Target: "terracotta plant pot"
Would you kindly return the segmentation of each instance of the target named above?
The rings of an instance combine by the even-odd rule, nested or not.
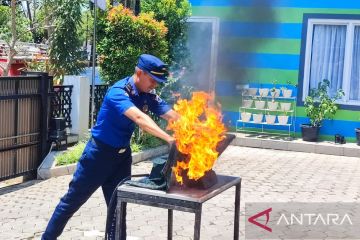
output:
[[[265,115],[266,123],[269,124],[274,124],[276,119],[276,116],[274,115]]]
[[[280,89],[274,89],[270,91],[270,95],[273,97],[279,97],[280,95]]]
[[[287,98],[291,98],[292,94],[292,90],[290,89],[282,89],[282,93],[283,97]]]
[[[263,114],[253,114],[253,119],[254,123],[262,123],[263,119]]]
[[[252,106],[253,100],[244,99],[242,103],[242,107],[249,108],[253,107]]]
[[[258,89],[256,88],[246,88],[248,89],[244,89],[244,95],[255,96],[257,93]]]
[[[280,125],[284,125],[288,124],[288,120],[289,116],[278,116],[278,121]]]
[[[248,112],[241,112],[241,120],[244,122],[249,122],[252,114]]]
[[[259,95],[264,97],[267,96],[268,96],[269,90],[269,88],[260,88],[259,91]]]
[[[279,103],[277,102],[268,101],[267,103],[269,111],[270,110],[277,110],[278,108]]]
[[[291,108],[291,103],[289,102],[281,102],[280,105],[280,109],[283,111],[289,111]]]
[[[265,108],[265,101],[255,101],[255,105],[256,109],[257,109],[261,110]]]

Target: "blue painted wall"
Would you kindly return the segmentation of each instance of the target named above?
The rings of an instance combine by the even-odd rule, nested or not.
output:
[[[237,86],[246,84],[257,87],[272,87],[272,81],[277,80],[276,87],[287,86],[287,82],[298,85],[301,62],[301,51],[303,24],[303,14],[360,14],[360,0],[228,0],[190,0],[194,16],[206,16],[219,17],[220,21],[218,59],[216,86],[216,94],[223,107],[224,120],[230,127],[234,127],[239,116],[238,109],[242,100]],[[360,112],[353,110],[339,110],[334,120],[325,121],[320,133],[325,137],[331,138],[336,133],[342,134],[352,141],[355,137],[354,128],[360,126]],[[304,109],[301,105],[296,107],[296,133],[300,132],[299,124],[308,122]]]

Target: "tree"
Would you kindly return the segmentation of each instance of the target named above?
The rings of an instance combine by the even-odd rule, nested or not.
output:
[[[55,17],[54,26],[55,24],[54,30],[51,34],[50,39],[50,49],[49,53],[51,73],[57,78],[62,78],[66,74],[77,74],[83,71],[84,64],[80,61],[82,56],[81,49],[81,44],[79,30],[81,26],[81,15],[82,17],[81,9],[84,3],[83,1],[63,0],[58,0],[58,6],[54,13]]]
[[[175,102],[177,94],[173,92],[179,93],[184,98],[190,97],[190,94],[193,89],[189,86],[191,85],[178,81],[184,76],[185,70],[189,68],[190,64],[189,53],[187,46],[187,20],[191,13],[191,7],[188,0],[141,0],[141,11],[144,12],[153,13],[155,18],[159,21],[164,21],[165,25],[168,29],[168,32],[166,38],[169,44],[169,62],[171,73],[172,73],[168,80],[158,91],[162,98],[171,103]]]
[[[27,23],[27,19],[21,16],[17,8],[15,0],[11,0],[10,8],[5,6],[0,6],[0,39],[4,40],[7,46],[6,51],[7,49],[7,57],[5,63],[0,63],[0,68],[2,69],[4,77],[8,75],[10,68],[14,60],[14,58],[17,52],[17,47],[16,45],[19,40],[25,41],[31,39],[31,35],[26,29]]]
[[[166,38],[169,44],[169,58],[171,66],[173,71],[176,71],[184,67],[189,66],[188,51],[186,45],[187,37],[187,25],[186,21],[191,14],[191,6],[188,0],[141,0],[141,11],[149,13],[150,12],[154,12],[154,18],[159,21],[164,21],[168,31]]]
[[[103,32],[98,47],[98,51],[100,58],[101,73],[104,80],[110,83],[112,83],[126,76],[133,74],[138,57],[143,53],[149,53],[157,56],[165,61],[168,59],[168,45],[165,37],[167,32],[167,29],[163,22],[159,22],[154,19],[152,14],[148,14],[142,13],[138,16],[134,16],[132,11],[120,5],[111,9],[103,23]]]
[[[11,0],[0,0],[0,5],[4,6],[11,7]]]
[[[19,41],[25,42],[30,41],[31,41],[32,37],[31,32],[28,31],[29,23],[28,18],[24,17],[23,13],[19,8],[19,6],[15,5],[14,9],[15,11],[15,15],[14,15],[17,39]],[[5,41],[10,42],[12,31],[11,27],[13,26],[11,20],[12,22],[12,11],[11,7],[5,6],[0,6],[0,39]]]
[[[0,27],[3,28],[6,26],[9,18],[10,12],[10,7],[2,6],[0,6]]]

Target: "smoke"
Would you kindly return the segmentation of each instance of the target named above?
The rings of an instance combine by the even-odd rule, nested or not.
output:
[[[271,6],[272,0],[240,0],[241,1],[251,1],[251,7],[239,7],[239,0],[234,0],[232,0],[229,15],[222,19],[201,17],[194,16],[188,20],[187,43],[189,63],[182,68],[174,72],[178,80],[178,84],[194,91],[204,91],[209,92],[215,90],[216,80],[230,82],[231,90],[236,91],[236,86],[247,84],[251,81],[256,81],[247,70],[246,64],[255,62],[252,51],[257,49],[261,44],[266,44],[267,38],[256,37],[263,28],[264,23],[267,27],[266,32],[270,35],[277,31],[276,19]],[[247,39],[255,37],[260,39],[257,41],[245,41],[246,43],[244,54],[235,50],[237,46],[236,38]],[[245,21],[228,20],[240,15]],[[213,39],[215,38],[217,42],[215,49],[212,49]],[[218,32],[213,33],[214,27],[218,22]],[[250,29],[240,26],[247,26],[247,24],[254,27]],[[231,38],[236,41],[227,41]],[[245,55],[246,59],[240,57]],[[243,62],[246,65],[242,66]]]
[[[260,46],[268,41],[268,39],[259,37],[259,32],[263,31],[263,24],[267,25],[266,32],[270,36],[277,31],[276,19],[271,6],[272,0],[252,0],[251,6],[242,8],[237,7],[233,7],[231,12],[229,14],[229,18],[235,16],[242,16],[242,19],[246,19],[246,22],[237,22],[233,21],[229,22],[222,21],[220,24],[220,32],[218,66],[221,70],[216,79],[231,81],[233,86],[239,86],[250,83],[248,81],[258,81],[254,79],[246,67],[250,62],[253,66],[256,61],[252,52]],[[225,38],[231,38],[235,39],[239,37],[243,39],[249,39],[241,49],[245,49],[244,54],[236,55],[237,53],[232,49],[236,49],[236,41],[232,41],[233,46],[227,46],[226,44],[230,42]],[[233,0],[232,3],[234,6],[238,5],[236,0]],[[251,37],[260,39],[256,41],[251,41]],[[235,26],[232,30],[229,26]],[[240,56],[245,57],[240,60]],[[241,27],[235,27],[237,26],[243,26]]]
[[[174,54],[173,64],[170,67],[171,76],[166,84],[162,88],[159,93],[165,99],[170,103],[174,103],[178,97],[185,98],[190,98],[193,91],[201,91],[210,92],[214,90],[215,72],[216,66],[211,67],[212,61],[216,61],[215,56],[212,59],[212,35],[213,23],[208,19],[204,21],[198,18],[190,18],[188,21],[186,36],[186,47],[183,41],[178,41],[174,48],[178,50]]]
[[[217,24],[213,21],[203,21],[200,19],[190,19],[188,25],[188,30],[187,34],[188,39],[187,43],[187,47],[189,51],[190,63],[184,70],[184,79],[186,83],[197,91],[204,91],[208,92],[212,90],[214,83],[215,78],[214,71],[216,66],[212,66],[212,63],[216,60],[213,52],[212,45],[213,24]]]

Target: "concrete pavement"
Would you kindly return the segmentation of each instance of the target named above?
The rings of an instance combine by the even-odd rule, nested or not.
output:
[[[284,151],[276,150],[229,146],[217,162],[214,169],[218,173],[242,177],[241,206],[241,215],[244,211],[245,202],[286,202],[290,201],[307,202],[360,202],[360,158]],[[53,211],[61,196],[66,192],[71,176],[64,176],[42,181],[35,180],[5,189],[0,189],[0,239],[39,239]],[[106,213],[106,207],[100,188],[72,218],[67,225],[60,239],[103,239]],[[233,219],[234,189],[230,189],[205,203],[203,207],[201,239],[227,240],[233,237]],[[167,210],[154,208],[138,205],[128,204],[128,235],[132,236],[133,240],[138,239],[151,240],[166,239],[167,229]],[[192,239],[193,233],[194,214],[179,212],[174,212],[174,240]],[[147,162],[142,162],[133,166],[133,173],[146,173],[150,171],[151,163]],[[244,217],[241,216],[240,227],[241,234],[244,234]]]

